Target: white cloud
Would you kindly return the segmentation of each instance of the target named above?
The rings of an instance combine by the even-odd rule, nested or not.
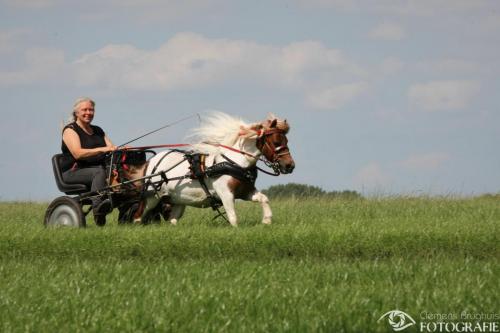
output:
[[[323,87],[331,84],[339,77],[346,74],[359,75],[359,68],[344,58],[340,51],[327,48],[321,43],[313,41],[298,42],[281,47],[256,43],[251,41],[222,39],[209,39],[195,33],[181,33],[176,35],[156,50],[142,50],[130,45],[109,45],[93,53],[84,55],[74,62],[73,66],[75,70],[77,82],[82,85],[101,84],[110,87],[122,87],[143,90],[171,90],[198,87],[236,79],[251,80],[297,89],[314,85]]]
[[[375,162],[371,162],[365,166],[360,169],[354,177],[353,181],[355,185],[362,188],[371,189],[382,189],[388,185],[390,181],[390,178],[383,171],[380,165]]]
[[[400,162],[400,165],[406,168],[412,169],[427,170],[433,170],[438,168],[444,164],[444,163],[450,159],[449,154],[445,153],[433,152],[435,153],[420,154],[412,155],[406,159]]]
[[[466,108],[472,100],[479,92],[480,88],[480,84],[476,81],[464,80],[451,80],[447,81],[433,81],[421,84],[415,84],[410,87],[408,92],[408,96],[410,104],[415,110],[434,111],[456,110]]]
[[[341,108],[367,90],[368,84],[364,82],[360,82],[356,83],[338,85],[315,91],[310,91],[307,95],[307,101],[309,105],[316,109],[337,110]]]
[[[81,87],[90,86],[107,89],[125,89],[149,91],[173,91],[181,89],[196,89],[201,87],[240,82],[278,87],[303,96],[310,107],[322,109],[338,109],[366,90],[367,85],[362,79],[366,74],[358,65],[348,60],[340,50],[329,48],[317,41],[301,41],[282,46],[260,44],[252,41],[224,39],[212,39],[193,33],[178,33],[157,49],[149,50],[141,49],[129,44],[110,44],[94,52],[82,55],[70,63],[65,62],[64,54],[61,50],[47,49],[29,49],[25,53],[25,66],[19,71],[0,71],[0,84],[5,85],[36,84],[52,82],[56,84],[61,80],[62,70],[67,81]],[[361,81],[356,83],[345,82]]]
[[[373,29],[369,32],[369,36],[373,39],[396,41],[403,39],[405,36],[405,32],[403,28],[399,25],[392,23],[388,22],[384,22]]]
[[[275,68],[280,68],[285,77],[287,82],[293,82],[309,72],[314,72],[314,74],[319,74],[327,72],[333,69],[337,70],[348,69],[355,73],[358,70],[354,66],[348,63],[340,51],[335,49],[329,49],[319,42],[315,41],[305,41],[290,44],[284,47],[280,50],[275,50],[279,52],[271,57],[277,62],[271,66]]]
[[[196,34],[188,33],[183,33],[175,36],[157,50],[147,51],[138,49],[130,45],[109,45],[93,53],[82,56],[74,63],[76,71],[77,82],[84,85],[91,85],[102,84],[108,86],[142,90],[172,90],[202,86],[219,82],[230,77],[235,77],[244,73],[254,75],[258,72],[265,73],[264,67],[276,65],[257,61],[267,58],[272,61],[266,53],[273,52],[272,48],[267,48],[251,42],[224,40],[226,39],[211,40]]]

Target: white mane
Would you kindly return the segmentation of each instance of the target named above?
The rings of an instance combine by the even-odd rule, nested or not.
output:
[[[238,139],[241,128],[246,128],[250,126],[243,120],[218,111],[214,111],[202,119],[202,123],[200,127],[193,129],[188,137],[193,144],[193,148],[198,151],[204,153],[215,153],[219,151],[219,148],[213,146],[205,143],[214,143],[232,146]]]

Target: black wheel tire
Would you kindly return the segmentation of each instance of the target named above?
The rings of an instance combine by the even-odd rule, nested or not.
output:
[[[86,221],[80,203],[76,200],[70,197],[66,196],[62,196],[53,200],[48,207],[46,211],[44,221],[44,225],[48,227],[51,226],[86,227]]]

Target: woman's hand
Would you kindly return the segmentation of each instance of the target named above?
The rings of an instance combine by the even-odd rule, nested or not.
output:
[[[118,148],[118,147],[114,145],[109,145],[111,146],[102,147],[102,152],[105,153],[116,151]]]

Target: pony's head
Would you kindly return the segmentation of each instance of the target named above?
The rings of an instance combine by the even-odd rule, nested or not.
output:
[[[286,136],[290,128],[286,120],[281,120],[271,114],[265,121],[251,125],[246,123],[240,119],[234,117],[220,112],[214,112],[203,118],[203,123],[200,127],[193,130],[191,136],[195,138],[199,143],[193,144],[194,149],[203,153],[216,154],[221,149],[213,145],[213,143],[232,146],[238,143],[253,144],[254,139],[256,143],[253,149],[257,149],[262,153],[272,168],[285,174],[293,172],[295,164],[287,145],[288,141]],[[237,149],[242,149],[240,145]]]
[[[290,128],[286,120],[281,120],[272,115],[270,115],[264,122],[254,125],[254,130],[256,130],[258,134],[257,143],[256,141],[257,147],[271,164],[274,169],[276,169],[285,174],[291,173],[295,167],[295,163],[288,147],[288,143],[287,134]]]

